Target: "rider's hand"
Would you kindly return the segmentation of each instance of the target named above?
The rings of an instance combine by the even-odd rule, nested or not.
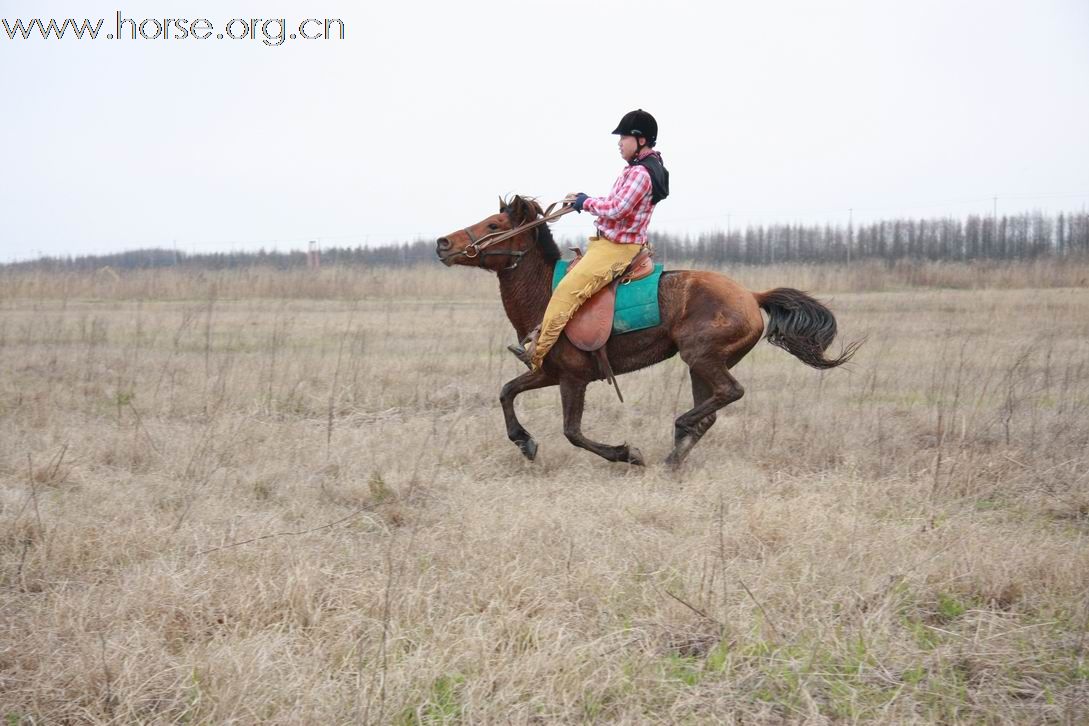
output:
[[[583,210],[583,206],[586,200],[589,198],[587,194],[583,193],[577,193],[571,202],[571,206],[580,214]]]

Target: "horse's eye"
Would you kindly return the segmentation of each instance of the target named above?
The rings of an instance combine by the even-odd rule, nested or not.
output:
[[[498,230],[499,226],[498,225],[494,223],[490,223],[488,226],[489,231],[490,230]]]

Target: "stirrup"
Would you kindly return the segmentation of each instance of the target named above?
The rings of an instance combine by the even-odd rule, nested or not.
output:
[[[532,371],[532,357],[528,347],[533,345],[535,350],[535,345],[540,332],[540,325],[529,332],[519,343],[507,346],[507,349],[513,354]]]
[[[532,370],[532,362],[529,353],[523,345],[519,343],[519,344],[508,345],[507,349],[512,353],[523,363]]]

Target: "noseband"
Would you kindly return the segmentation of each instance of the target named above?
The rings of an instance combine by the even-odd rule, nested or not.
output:
[[[486,241],[492,234],[486,235],[477,241],[469,227],[462,230],[470,240],[470,244],[459,253],[469,259],[479,259],[479,266],[484,268],[484,258],[488,256],[506,256],[515,258],[508,266],[500,271],[509,271],[517,268],[525,254],[524,250],[487,250],[481,251],[481,243]],[[538,230],[534,228],[534,240],[536,244]],[[487,246],[499,240],[492,240]]]

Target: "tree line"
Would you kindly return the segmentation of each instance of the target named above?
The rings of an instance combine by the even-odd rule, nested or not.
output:
[[[877,221],[859,225],[827,225],[779,224],[747,227],[743,230],[708,232],[696,236],[652,233],[650,238],[659,259],[702,263],[710,265],[743,264],[771,264],[783,262],[848,263],[854,260],[877,259],[892,263],[900,260],[957,261],[990,260],[1005,261],[1028,260],[1044,257],[1089,256],[1089,213],[1083,211],[1052,216],[1037,212],[997,217],[972,215],[966,218],[898,219]],[[275,251],[192,253],[155,248],[100,255],[53,257],[2,265],[9,269],[82,270],[178,267],[201,270],[213,270],[257,266],[285,269],[308,266],[305,251],[279,252]],[[421,240],[373,246],[333,247],[321,250],[321,265],[334,265],[395,267],[436,262],[434,240]]]
[[[782,262],[842,263],[857,259],[953,261],[990,260],[1024,260],[1050,256],[1084,255],[1089,252],[1089,213],[1061,213],[1056,217],[1034,212],[997,218],[972,215],[964,219],[955,218],[882,220],[862,225],[833,226],[779,225],[749,227],[742,231],[709,233],[680,239],[666,235],[661,236],[662,247],[671,256],[716,264],[734,263],[767,264]]]

